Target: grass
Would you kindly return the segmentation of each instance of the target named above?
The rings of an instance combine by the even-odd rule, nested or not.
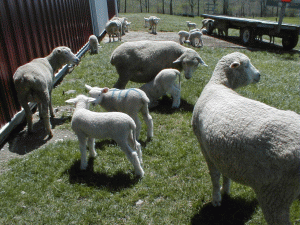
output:
[[[182,94],[183,104],[179,109],[171,110],[171,100],[168,96],[162,99],[159,106],[151,111],[154,122],[154,139],[146,143],[146,127],[143,122],[141,137],[145,175],[144,179],[136,180],[133,174],[133,168],[124,155],[114,143],[108,140],[96,140],[97,159],[89,161],[89,166],[86,172],[79,171],[80,159],[79,146],[77,141],[58,142],[37,150],[19,159],[9,161],[10,170],[0,176],[0,224],[205,224],[266,224],[253,191],[248,187],[233,183],[230,197],[225,198],[220,208],[214,208],[211,204],[211,183],[207,167],[191,127],[191,120],[193,107],[203,88],[210,78],[216,64],[221,57],[238,50],[228,48],[210,48],[196,49],[209,67],[198,67],[191,80],[182,79]],[[279,54],[275,52],[239,50],[249,56],[253,64],[261,73],[261,80],[258,84],[239,89],[238,92],[244,96],[261,101],[278,108],[300,112],[299,73],[299,55],[290,53]],[[81,93],[86,94],[84,84],[112,87],[118,77],[115,69],[109,62],[110,54],[120,43],[102,44],[100,55],[93,56],[86,54],[81,63],[71,74],[67,75],[63,81],[53,92],[53,104],[64,105],[66,100]],[[162,30],[177,31],[182,27],[178,23],[185,25],[186,18],[158,15],[165,21],[173,21]],[[139,30],[145,29],[136,21],[143,21],[144,14],[125,14],[132,22],[132,29]],[[300,201],[294,201],[291,210],[291,219],[293,223],[300,218]],[[67,95],[62,93],[71,89],[76,90],[75,94]],[[135,83],[129,83],[128,87],[140,87]],[[64,128],[70,129],[70,124],[67,119]],[[99,107],[92,107],[92,110],[100,111]]]

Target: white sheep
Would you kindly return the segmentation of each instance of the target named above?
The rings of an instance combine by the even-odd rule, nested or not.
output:
[[[157,26],[159,21],[160,21],[160,18],[158,18],[155,16],[150,16],[149,18],[149,22],[152,35],[153,34],[157,34],[156,29]]]
[[[54,114],[51,101],[51,95],[53,84],[54,73],[59,69],[65,64],[78,64],[80,59],[76,57],[68,47],[61,46],[56,48],[47,56],[43,58],[37,58],[26,64],[19,67],[16,71],[13,76],[14,85],[17,92],[17,96],[21,106],[24,108],[28,126],[28,132],[31,133],[33,129],[32,118],[32,113],[28,104],[28,102],[34,102],[38,103],[39,115],[44,121],[45,127],[50,139],[53,135],[50,126],[49,109],[51,117],[54,117]]]
[[[196,28],[197,26],[197,24],[195,23],[191,23],[191,21],[186,21],[187,25],[189,29],[189,32],[191,28]]]
[[[102,139],[111,138],[119,145],[126,155],[128,159],[133,165],[137,176],[143,177],[144,172],[141,166],[142,158],[141,145],[136,140],[136,126],[132,118],[125,113],[117,112],[102,113],[98,112],[93,112],[89,110],[89,103],[95,103],[96,99],[84,95],[80,95],[75,98],[67,100],[66,103],[75,104],[75,110],[72,117],[71,126],[78,137],[81,155],[81,169],[83,170],[87,169],[86,144],[88,142],[90,157],[95,157],[98,155],[95,151],[95,138]],[[108,89],[103,89],[104,93]]]
[[[128,20],[126,17],[114,17],[110,20],[113,21],[118,21],[120,22],[122,26],[121,31],[122,29],[121,35],[125,35],[126,28]]]
[[[181,45],[185,43],[189,38],[189,32],[185,31],[181,30],[183,31],[179,31],[178,33],[179,37],[179,42]]]
[[[129,28],[131,24],[131,22],[126,21],[125,28],[125,32],[129,32]]]
[[[114,36],[116,35],[118,37],[118,41],[121,41],[122,31],[122,23],[118,20],[111,20],[107,22],[105,28],[106,31],[109,36],[109,42],[111,42],[111,36],[113,39],[114,42]]]
[[[99,46],[98,38],[94,35],[91,35],[89,38],[90,53],[93,54],[98,54],[98,50]]]
[[[157,100],[162,96],[168,93],[172,96],[173,99],[172,108],[178,108],[180,105],[180,73],[178,70],[174,69],[163,69],[163,70],[159,72],[157,76],[151,81],[147,83],[140,87],[140,89],[144,91],[146,93],[150,100],[149,108],[155,107],[157,104]],[[177,76],[179,79],[179,83],[178,85],[175,83]]]
[[[255,100],[249,99],[238,94],[233,90],[239,87],[258,82],[260,78],[260,73],[250,62],[249,58],[241,53],[233,53],[223,57],[218,63],[210,80],[203,90],[195,106],[192,119],[193,130],[200,144],[202,153],[206,160],[211,177],[213,189],[213,206],[221,206],[221,193],[229,194],[230,188],[230,179],[253,188],[256,194],[263,213],[268,224],[286,225],[291,224],[289,220],[289,209],[292,203],[300,195],[300,116],[294,112],[277,109]],[[220,174],[223,174],[223,186],[220,190]]]
[[[137,127],[136,138],[138,139],[140,134],[141,128],[141,123],[138,114],[140,111],[147,126],[147,137],[149,141],[153,136],[153,121],[151,116],[149,113],[148,105],[150,101],[146,94],[142,90],[135,88],[125,89],[121,90],[117,89],[111,89],[107,92],[102,94],[102,88],[96,87],[92,87],[88,85],[85,85],[86,89],[88,90],[91,97],[98,99],[101,93],[101,97],[97,102],[99,104],[107,111],[112,112],[112,111],[125,113],[132,117]]]
[[[178,71],[184,70],[186,79],[191,79],[193,72],[198,66],[200,64],[207,66],[196,51],[190,48],[187,48],[173,41],[138,41],[134,42],[126,42],[117,47],[113,52],[110,60],[111,64],[115,66],[119,75],[119,79],[114,86],[115,88],[124,89],[129,80],[140,83],[146,83],[151,81],[162,70],[166,68],[172,68],[180,70]]]
[[[144,27],[146,28],[150,26],[149,19],[150,18],[145,18],[144,16]]]
[[[211,33],[213,30],[214,24],[214,20],[212,19],[203,19],[202,22],[202,26],[201,30],[202,29],[206,28],[204,29],[208,32],[206,33]]]
[[[192,46],[195,47],[203,47],[202,33],[199,29],[195,29],[191,31],[189,35],[189,40]]]

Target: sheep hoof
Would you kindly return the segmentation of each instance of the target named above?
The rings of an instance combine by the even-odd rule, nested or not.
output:
[[[218,195],[213,197],[212,205],[215,207],[220,207],[221,205],[221,201],[222,199],[220,194],[221,193],[217,194]]]

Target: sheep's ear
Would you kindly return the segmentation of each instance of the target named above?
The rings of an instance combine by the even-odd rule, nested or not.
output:
[[[197,57],[198,62],[204,66],[208,67],[208,65],[199,57],[200,58]]]
[[[175,64],[183,62],[182,61],[182,57],[180,57],[174,61],[172,62]]]
[[[65,102],[71,104],[75,104],[76,103],[75,99],[68,99],[70,100],[66,100]]]
[[[240,63],[238,62],[233,62],[230,66],[230,68],[234,69],[235,68],[239,67],[240,65]]]
[[[89,103],[94,103],[96,100],[96,98],[89,97],[88,100]]]
[[[107,93],[109,90],[109,88],[105,87],[104,86],[102,93]]]
[[[86,88],[89,92],[92,88],[92,87],[86,84],[85,85]]]

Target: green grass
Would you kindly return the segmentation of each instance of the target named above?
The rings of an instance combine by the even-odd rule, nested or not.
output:
[[[191,120],[193,107],[203,88],[210,78],[216,64],[221,57],[238,50],[228,48],[210,48],[195,49],[210,67],[200,66],[195,72],[191,80],[182,79],[182,106],[176,110],[171,110],[171,100],[168,96],[163,98],[159,107],[150,111],[154,121],[154,139],[146,143],[146,127],[143,122],[141,137],[145,175],[144,179],[136,180],[133,174],[133,168],[121,150],[113,142],[105,140],[97,140],[96,149],[98,156],[94,161],[90,160],[88,169],[85,173],[79,170],[80,160],[79,146],[77,141],[59,142],[32,152],[20,159],[14,159],[9,162],[10,171],[0,175],[0,224],[205,224],[266,224],[261,210],[256,200],[254,192],[248,187],[233,183],[230,197],[225,198],[220,208],[214,208],[211,204],[211,183],[206,164],[197,141],[192,131]],[[249,56],[253,64],[261,73],[261,81],[257,84],[239,89],[238,92],[244,96],[261,101],[278,108],[300,112],[299,73],[299,54],[279,54],[262,51],[239,50]],[[87,94],[83,84],[112,87],[118,77],[115,69],[109,62],[110,54],[120,43],[105,44],[101,43],[100,54],[92,56],[87,54],[71,74],[67,75],[63,81],[53,92],[53,104],[58,105],[65,105],[65,100],[82,93]],[[178,31],[177,22],[182,22],[184,28],[186,18],[158,15],[166,21],[174,21],[162,28],[171,31]],[[133,22],[132,29],[143,30],[143,24],[137,26],[137,21],[143,21],[144,14],[128,14],[129,21]],[[294,201],[291,210],[291,218],[293,222],[300,218],[300,201]],[[71,89],[76,90],[76,94],[67,95],[62,93]],[[141,84],[129,83],[128,87],[139,87]],[[62,127],[70,129],[70,123],[66,122]],[[100,111],[99,106],[90,109]],[[141,204],[135,204],[140,200]]]

